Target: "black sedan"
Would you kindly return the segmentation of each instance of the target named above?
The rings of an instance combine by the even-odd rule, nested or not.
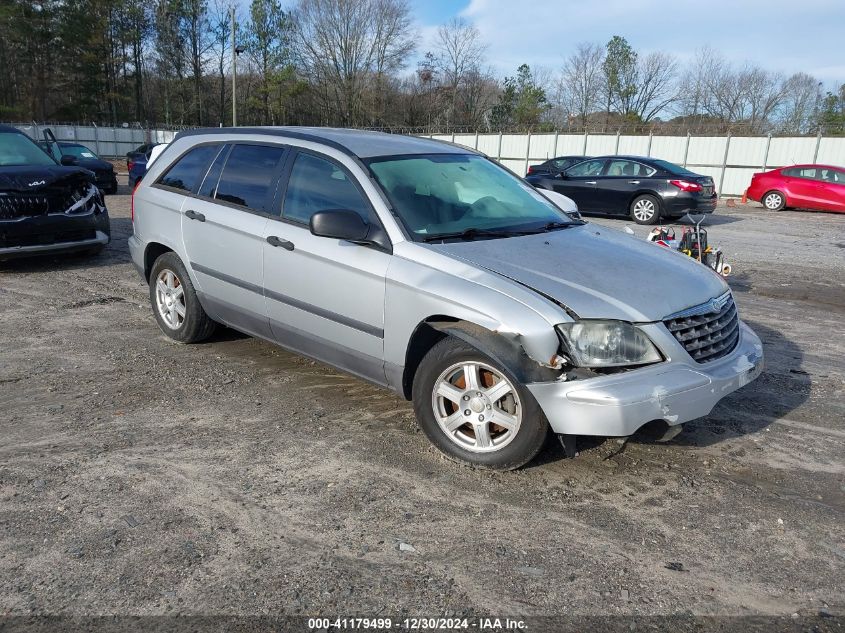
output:
[[[717,200],[713,179],[693,172],[667,161],[647,157],[629,156],[606,156],[589,159],[570,167],[556,176],[549,174],[535,180],[534,186],[555,191],[567,196],[576,202],[581,213],[616,216],[629,216],[639,224],[656,224],[661,219],[674,219],[689,213],[713,213]]]
[[[63,165],[79,166],[92,171],[95,175],[97,185],[104,193],[113,194],[117,193],[117,180],[113,165],[97,156],[90,148],[79,143],[64,141],[43,141],[38,143],[50,156]]]
[[[561,156],[547,160],[540,164],[529,166],[526,179],[533,184],[537,184],[541,178],[550,176],[555,177],[570,167],[576,164],[586,160],[591,157],[585,156]]]

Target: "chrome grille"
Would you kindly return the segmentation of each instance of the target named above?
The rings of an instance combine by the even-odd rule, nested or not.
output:
[[[730,353],[735,347],[739,338],[739,324],[738,313],[729,291],[718,298],[700,306],[683,311],[664,320],[664,324],[683,346],[693,359],[700,363],[716,360]]]

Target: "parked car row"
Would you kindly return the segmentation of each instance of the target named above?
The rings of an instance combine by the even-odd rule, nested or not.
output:
[[[676,219],[688,213],[700,214],[713,213],[718,196],[712,179],[670,162],[649,157],[631,156],[560,156],[529,167],[526,180],[538,188],[552,190],[565,195],[576,202],[580,212],[589,215],[629,216],[638,224],[655,224],[661,221]],[[777,211],[787,208],[796,208],[845,212],[845,169],[827,165],[795,165],[754,174],[747,194],[747,198],[761,202],[768,210]]]

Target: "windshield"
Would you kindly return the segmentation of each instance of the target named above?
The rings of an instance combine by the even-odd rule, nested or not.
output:
[[[25,135],[12,132],[0,132],[0,166],[55,166],[55,161]]]
[[[458,233],[469,230],[498,231],[526,231],[539,228],[552,223],[572,223],[572,219],[523,181],[487,158],[476,155],[450,154],[430,154],[379,158],[369,161],[370,169],[408,230],[418,239],[444,234]]]
[[[671,162],[658,159],[649,159],[653,164],[672,174],[683,176],[697,176],[697,174]]]
[[[95,153],[85,146],[76,144],[70,145],[61,144],[59,147],[62,154],[66,156],[73,156],[77,158],[93,159],[98,158]]]

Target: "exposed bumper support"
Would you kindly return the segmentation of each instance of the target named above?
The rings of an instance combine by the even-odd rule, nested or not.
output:
[[[63,252],[71,252],[108,244],[109,242],[109,236],[104,232],[97,230],[94,238],[84,240],[22,246],[17,246],[0,248],[0,260],[23,256]]]
[[[750,328],[741,322],[740,339],[736,349],[726,357],[710,363],[698,364],[687,357],[681,348],[668,362],[615,375],[585,380],[534,383],[526,385],[537,400],[556,433],[601,436],[629,436],[651,420],[664,420],[671,427],[707,415],[722,398],[757,378],[764,367],[762,343]]]

